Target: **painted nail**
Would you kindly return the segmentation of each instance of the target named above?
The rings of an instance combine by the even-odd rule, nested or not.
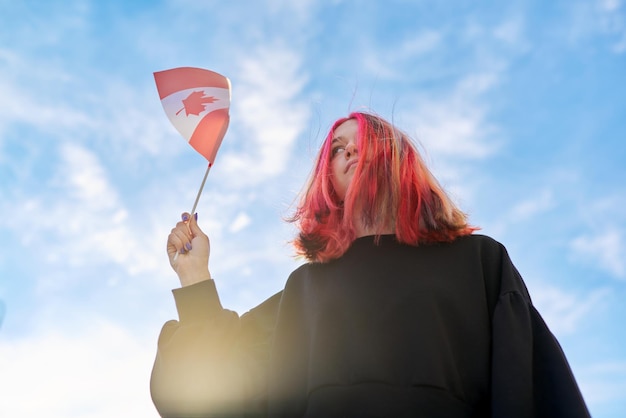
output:
[[[186,243],[186,245],[185,246],[188,251],[191,251],[192,249],[192,245],[190,243]]]
[[[189,218],[187,214],[183,214],[182,216],[182,220],[185,222],[189,220]]]
[[[198,214],[197,211],[194,215],[196,222],[198,219]]]

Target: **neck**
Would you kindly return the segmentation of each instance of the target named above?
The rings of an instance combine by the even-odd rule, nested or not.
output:
[[[388,216],[379,216],[373,223],[369,225],[363,220],[361,204],[357,203],[354,208],[354,227],[356,238],[367,236],[378,235],[395,234],[395,222]]]
[[[394,228],[387,225],[383,225],[365,226],[361,220],[354,223],[356,238],[358,238],[366,236],[379,235],[394,234],[395,232]]]

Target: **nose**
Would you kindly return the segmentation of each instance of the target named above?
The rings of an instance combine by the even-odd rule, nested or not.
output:
[[[355,143],[351,142],[346,146],[345,151],[346,158],[350,158],[352,156],[357,154],[357,148]]]

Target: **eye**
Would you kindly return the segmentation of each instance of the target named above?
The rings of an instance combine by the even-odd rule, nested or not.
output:
[[[339,153],[344,151],[345,150],[345,146],[341,145],[336,145],[338,146],[334,146],[331,151],[331,158],[334,157]]]

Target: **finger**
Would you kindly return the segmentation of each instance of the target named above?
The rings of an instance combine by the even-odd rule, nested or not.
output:
[[[189,221],[185,222],[183,221],[181,221],[176,224],[176,229],[180,230],[181,231],[189,237],[189,239],[193,238],[193,233],[192,235],[191,230],[189,227]]]
[[[188,225],[187,226],[188,233],[192,236],[192,232],[190,227],[189,225],[191,217],[189,213],[185,212],[182,215],[181,213],[181,218],[184,224]]]
[[[190,218],[189,225],[191,232],[194,237],[197,236],[201,236],[205,235],[201,228],[199,226],[197,222],[198,216],[197,212],[196,214]]]
[[[173,250],[184,253],[185,251],[189,251],[191,248],[191,238],[188,234],[186,226],[181,224],[172,230],[168,238],[168,247],[170,244],[173,248]]]

